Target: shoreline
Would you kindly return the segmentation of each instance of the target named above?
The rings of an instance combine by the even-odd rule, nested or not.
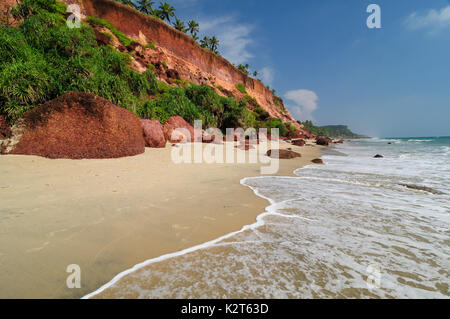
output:
[[[167,160],[171,147],[164,149],[147,149],[145,154],[135,157],[113,160],[94,160],[84,161],[56,160],[25,156],[1,156],[0,161],[7,173],[2,172],[2,188],[7,189],[0,201],[6,204],[3,210],[8,212],[21,211],[15,221],[5,221],[8,230],[0,235],[0,239],[16,243],[14,253],[12,247],[0,252],[0,261],[10,276],[0,275],[0,281],[5,288],[1,297],[8,298],[20,297],[31,298],[78,298],[92,294],[121,274],[146,261],[184,252],[229,236],[254,223],[267,207],[267,201],[255,195],[250,188],[239,183],[245,178],[259,176],[259,164],[182,164],[177,166]],[[297,147],[280,141],[280,149],[290,148],[301,153],[303,158],[290,160],[280,160],[280,171],[274,176],[294,176],[293,171],[311,163],[312,159],[320,157],[320,147]],[[65,285],[68,274],[65,269],[68,264],[79,264],[82,271],[82,290],[68,290]],[[52,195],[45,194],[49,186],[57,193]],[[7,196],[19,189],[19,193],[12,199]],[[120,183],[115,181],[114,175],[126,180]],[[24,273],[28,274],[27,280],[22,279]],[[146,177],[152,178],[146,182]],[[113,192],[105,194],[106,190]],[[157,198],[163,195],[167,198]]]

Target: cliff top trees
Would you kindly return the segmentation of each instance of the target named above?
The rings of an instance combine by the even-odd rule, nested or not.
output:
[[[141,12],[148,15],[152,15],[154,12],[153,8],[152,7],[154,4],[154,2],[150,0],[138,0],[137,3],[137,9]]]
[[[185,33],[189,32],[193,39],[198,42],[199,38],[198,33],[200,32],[199,23],[194,20],[190,20],[187,24],[175,16],[175,8],[167,2],[160,2],[158,9],[154,8],[155,2],[151,0],[130,0],[114,0],[118,2],[136,9],[144,14],[153,16],[169,23],[171,23],[171,18],[175,18],[175,20],[172,24],[173,27],[178,30]],[[210,37],[206,36],[199,42],[201,46],[210,50],[216,54],[219,54],[218,48],[220,43],[216,36]]]
[[[170,22],[170,18],[175,16],[175,8],[172,6],[167,2],[162,3],[161,1],[159,8],[159,14],[161,18],[161,19],[166,20],[169,22]]]
[[[176,20],[173,24],[173,27],[179,31],[184,32],[184,33],[187,32],[186,26],[185,26],[184,22],[180,20],[177,17]]]
[[[188,26],[188,30],[191,34],[192,36],[196,35],[199,31],[199,23],[193,20],[190,20],[187,25]]]
[[[214,36],[211,38],[207,36],[206,36],[200,41],[200,45],[204,48],[206,48],[217,54],[218,54],[218,51],[219,41],[216,36]]]
[[[237,67],[238,69],[248,75],[249,73],[249,64],[244,64],[246,65],[240,64]]]

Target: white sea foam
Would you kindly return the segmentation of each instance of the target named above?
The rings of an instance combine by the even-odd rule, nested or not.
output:
[[[241,183],[251,188],[255,194],[269,201],[270,205],[254,224],[245,227],[240,231],[183,251],[149,260],[118,275],[109,283],[85,298],[91,297],[112,288],[116,297],[137,296],[141,298],[328,298],[342,297],[357,298],[386,297],[409,298],[449,298],[450,240],[450,159],[444,155],[447,146],[431,146],[434,142],[415,144],[400,139],[395,146],[379,139],[353,142],[338,147],[338,152],[348,153],[348,157],[324,155],[326,166],[309,166],[295,171],[298,177],[264,177],[243,179]],[[366,282],[368,265],[378,265],[381,271],[380,287],[370,290]],[[408,188],[404,184],[429,187],[444,193],[439,195]],[[385,159],[373,159],[375,153],[384,153]]]

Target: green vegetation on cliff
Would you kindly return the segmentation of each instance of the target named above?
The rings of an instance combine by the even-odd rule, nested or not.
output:
[[[157,85],[155,75],[150,71],[140,74],[128,68],[130,57],[106,46],[102,47],[97,46],[93,30],[88,26],[83,25],[79,28],[69,29],[65,22],[65,5],[55,0],[24,0],[12,10],[14,17],[22,22],[18,28],[4,26],[0,26],[0,113],[6,116],[10,121],[14,121],[20,117],[27,111],[35,106],[58,97],[69,91],[89,92],[107,99],[119,106],[132,110],[142,103],[143,98],[155,92]]]
[[[240,100],[230,97],[220,97],[213,88],[180,81],[178,88],[158,81],[151,67],[145,72],[141,74],[129,68],[133,54],[120,53],[112,46],[98,46],[93,28],[88,24],[82,24],[80,28],[69,28],[66,24],[66,6],[56,0],[23,0],[12,11],[14,18],[21,22],[18,28],[0,25],[0,113],[13,123],[29,110],[45,102],[56,98],[70,91],[88,92],[104,98],[135,113],[138,117],[159,120],[163,123],[171,116],[180,115],[192,124],[195,119],[203,120],[205,126],[211,126],[223,129],[232,127],[279,128],[282,136],[292,128],[278,119],[270,118],[269,114],[257,105],[257,101],[246,95]],[[86,22],[107,27],[124,45],[130,44],[132,40],[112,27],[108,21],[89,17]]]
[[[358,134],[352,132],[347,126],[343,125],[339,125],[321,126],[321,127],[313,125],[312,121],[306,121],[304,122],[298,122],[304,125],[306,129],[308,129],[312,134],[333,138],[359,138],[364,137]]]

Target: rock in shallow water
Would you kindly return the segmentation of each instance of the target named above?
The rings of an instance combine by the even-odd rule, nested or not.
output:
[[[432,194],[439,195],[443,195],[446,193],[441,192],[431,188],[423,186],[416,185],[410,184],[400,184],[398,185],[403,186],[409,189],[424,191]]]
[[[317,164],[324,164],[323,160],[318,158],[317,159],[313,159],[312,162],[312,163]]]

